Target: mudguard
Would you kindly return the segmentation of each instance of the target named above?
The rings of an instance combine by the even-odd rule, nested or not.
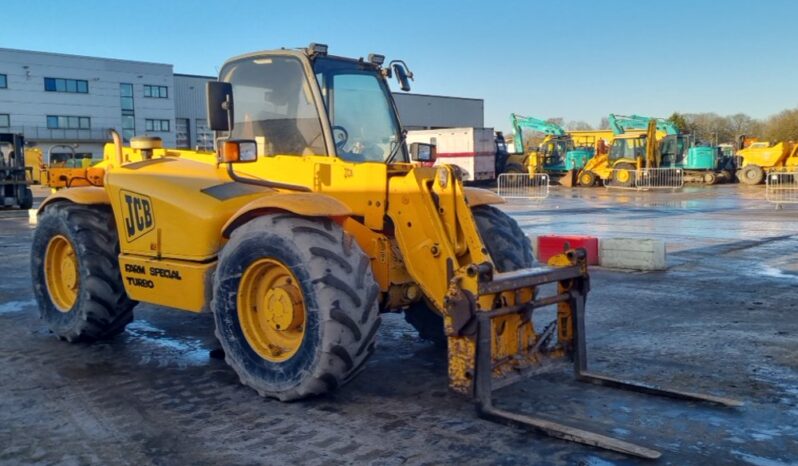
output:
[[[101,187],[77,187],[60,190],[46,198],[37,209],[40,214],[49,205],[61,201],[69,201],[78,204],[88,205],[93,204],[111,204],[108,195],[105,189]]]
[[[284,210],[301,216],[320,217],[346,217],[352,215],[352,210],[344,203],[331,196],[318,193],[283,193],[259,198],[246,204],[235,213],[224,225],[222,229],[223,237],[228,238],[237,227],[266,212],[277,210]]]

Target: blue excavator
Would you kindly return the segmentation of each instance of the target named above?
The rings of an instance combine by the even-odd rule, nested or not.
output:
[[[594,147],[577,147],[571,137],[563,128],[556,124],[532,117],[526,117],[516,114],[511,114],[510,118],[515,148],[515,152],[508,160],[506,171],[513,172],[546,173],[556,177],[560,177],[562,184],[573,185],[566,180],[573,180],[576,172],[582,169],[594,153]],[[543,140],[536,149],[526,152],[524,144],[524,130],[537,132],[545,135]]]
[[[709,184],[714,184],[723,179],[730,179],[730,174],[717,147],[697,145],[694,137],[688,134],[681,133],[675,124],[665,119],[648,117],[637,115],[626,116],[610,114],[608,118],[610,126],[614,134],[618,135],[633,131],[645,130],[650,120],[655,120],[657,133],[664,134],[659,140],[657,167],[666,168],[680,168],[684,170],[684,178],[686,182],[695,182]],[[616,138],[613,144],[625,144],[630,140]],[[621,151],[617,148],[615,152]]]

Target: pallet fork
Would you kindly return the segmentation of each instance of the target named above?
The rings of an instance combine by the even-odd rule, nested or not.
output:
[[[514,313],[525,313],[528,317],[536,309],[556,304],[567,306],[570,310],[570,318],[566,320],[558,319],[559,324],[571,324],[573,333],[573,342],[565,348],[574,364],[574,374],[579,381],[626,390],[684,400],[705,402],[730,407],[742,406],[742,402],[728,398],[671,389],[596,374],[588,371],[585,335],[585,306],[589,283],[585,265],[586,255],[584,250],[578,249],[567,252],[568,258],[573,265],[563,267],[535,269],[533,273],[522,276],[515,274],[497,274],[492,281],[484,284],[487,292],[515,288],[521,283],[526,286],[538,286],[554,282],[558,283],[558,294],[536,299],[522,306],[510,306],[477,313],[477,343],[474,394],[478,415],[482,418],[500,423],[524,427],[549,436],[648,459],[656,459],[662,455],[659,451],[611,437],[534,416],[507,411],[494,406],[492,396],[494,385],[506,386],[524,379],[527,374],[519,372],[495,385],[493,374],[494,364],[491,353],[492,319]]]

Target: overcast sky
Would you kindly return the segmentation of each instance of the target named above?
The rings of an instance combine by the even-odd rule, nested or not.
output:
[[[487,125],[507,130],[510,112],[543,118],[556,117],[595,124],[609,113],[667,116],[672,112],[716,112],[722,115],[743,112],[760,118],[798,105],[798,2],[790,1],[596,1],[528,1],[520,2],[432,1],[176,1],[160,0],[110,1],[82,0],[77,2],[4,0],[0,47],[171,63],[177,73],[214,75],[225,58],[254,50],[303,46],[312,41],[329,44],[331,54],[361,56],[374,52],[405,60],[416,75],[413,92],[484,98]]]

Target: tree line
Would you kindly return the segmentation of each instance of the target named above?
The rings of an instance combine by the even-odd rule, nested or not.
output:
[[[798,108],[783,111],[777,114],[764,119],[757,119],[743,113],[726,116],[722,116],[715,113],[684,113],[674,112],[668,119],[676,125],[680,131],[694,135],[699,141],[715,145],[722,143],[734,143],[739,136],[743,135],[756,137],[760,140],[773,142],[788,141],[798,141]],[[606,117],[601,120],[596,128],[583,121],[566,121],[562,118],[552,118],[548,120],[570,130],[609,129],[609,123]]]

